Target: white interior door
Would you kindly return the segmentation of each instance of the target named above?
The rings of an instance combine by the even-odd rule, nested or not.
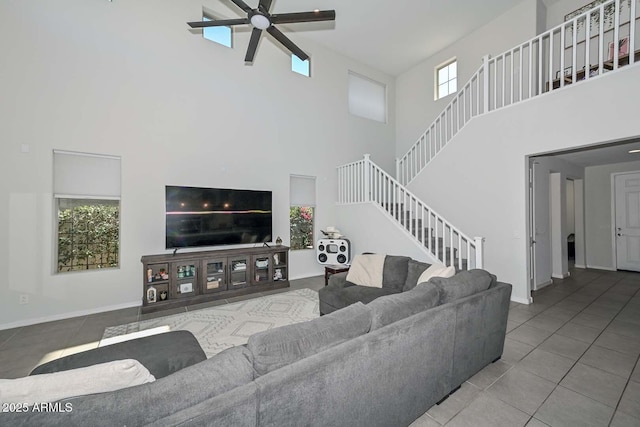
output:
[[[640,173],[632,173],[630,174],[621,174],[615,176],[615,213],[616,251],[617,269],[636,271],[640,271]]]
[[[532,249],[533,255],[532,259],[534,271],[533,284],[532,290],[537,290],[552,283],[551,276],[551,251],[550,228],[550,208],[549,185],[549,173],[543,169],[541,170],[539,163],[534,161],[532,167],[533,172],[532,207],[533,215],[532,228],[533,242]]]

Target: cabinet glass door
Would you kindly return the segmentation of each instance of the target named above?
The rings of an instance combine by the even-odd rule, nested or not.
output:
[[[240,256],[238,257],[233,257],[229,258],[228,268],[229,270],[229,284],[228,289],[233,289],[246,287],[249,282],[249,278],[248,274],[249,270],[249,265],[250,257]]]
[[[227,267],[225,259],[213,259],[211,260],[205,260],[203,270],[206,275],[203,285],[203,293],[210,293],[223,291],[227,289],[227,281],[225,275]]]
[[[171,289],[171,297],[180,298],[197,295],[197,276],[198,270],[195,262],[186,262],[180,262],[172,263],[172,274],[174,279],[173,282],[174,284]]]
[[[253,261],[253,266],[254,270],[252,280],[252,284],[256,285],[268,282],[272,280],[271,270],[272,264],[271,256],[268,253],[263,255],[255,255],[252,257]]]

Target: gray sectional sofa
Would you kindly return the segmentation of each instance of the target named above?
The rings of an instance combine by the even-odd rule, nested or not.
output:
[[[411,290],[416,286],[419,276],[432,264],[417,261],[405,256],[385,255],[382,276],[382,287],[361,286],[347,281],[348,272],[337,273],[331,276],[328,285],[319,291],[320,314],[324,315],[357,302],[362,302],[366,304],[382,296],[395,294]]]
[[[150,425],[165,426],[401,426],[409,424],[484,367],[500,357],[503,349],[511,290],[511,285],[498,282],[495,277],[481,270],[460,273],[449,279],[434,278],[409,290],[380,297],[367,304],[358,302],[311,321],[277,328],[250,336],[248,344],[226,350],[211,358],[181,369],[150,383],[113,392],[68,399],[73,406],[72,412],[0,414],[0,424],[15,426],[126,426]]]

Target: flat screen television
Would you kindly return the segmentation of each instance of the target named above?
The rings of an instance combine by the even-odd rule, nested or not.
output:
[[[266,191],[175,186],[166,186],[166,249],[193,247],[244,244],[268,242],[272,240],[272,191]]]

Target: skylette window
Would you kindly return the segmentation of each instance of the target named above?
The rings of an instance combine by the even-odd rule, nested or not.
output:
[[[386,85],[349,71],[348,80],[348,92],[349,112],[354,115],[383,123],[386,123]]]
[[[310,77],[310,59],[303,61],[295,55],[291,54],[291,65],[292,71],[307,77]]]
[[[217,43],[230,48],[232,47],[231,32],[231,27],[225,26],[221,26],[219,27],[207,27],[203,28],[203,37],[206,39]],[[203,21],[209,21],[212,19],[205,16],[203,16]]]

